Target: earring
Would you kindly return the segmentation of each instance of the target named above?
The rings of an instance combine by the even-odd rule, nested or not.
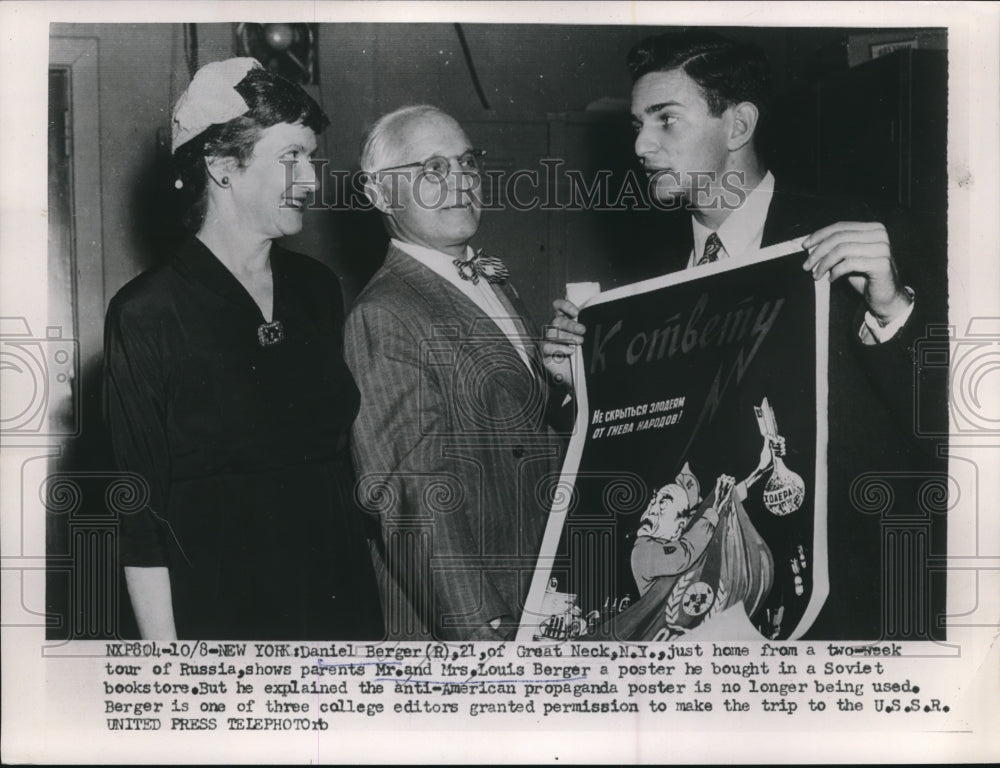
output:
[[[221,179],[220,183],[223,188],[228,187],[230,183],[230,180],[228,176],[223,176]]]

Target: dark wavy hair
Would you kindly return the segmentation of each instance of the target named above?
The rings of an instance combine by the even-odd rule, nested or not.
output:
[[[729,107],[742,102],[752,102],[759,111],[758,130],[765,123],[771,109],[771,91],[769,63],[763,51],[756,45],[739,43],[709,30],[685,30],[645,38],[635,45],[629,53],[626,62],[634,83],[649,72],[683,71],[700,87],[711,114],[717,117]]]
[[[263,130],[281,123],[302,124],[318,134],[329,125],[329,119],[317,103],[301,86],[265,69],[254,68],[234,88],[245,100],[249,108],[246,113],[223,124],[213,125],[177,149],[173,156],[175,178],[182,182],[179,207],[181,222],[186,229],[196,233],[203,223],[207,205],[208,174],[205,157],[235,158],[240,168],[246,167]]]

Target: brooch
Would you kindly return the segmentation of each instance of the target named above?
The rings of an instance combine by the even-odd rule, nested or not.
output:
[[[274,322],[265,323],[259,326],[257,330],[257,336],[260,346],[265,347],[273,346],[282,342],[285,337],[283,325],[280,321],[272,321]]]

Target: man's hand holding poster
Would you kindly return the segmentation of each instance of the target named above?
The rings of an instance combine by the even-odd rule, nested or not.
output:
[[[577,319],[588,329],[574,365],[579,415],[520,630],[520,640],[793,639],[802,636],[814,619],[827,593],[826,512],[827,344],[829,285],[801,269],[805,256],[796,242],[768,248],[737,266],[726,260],[601,294],[588,303]]]

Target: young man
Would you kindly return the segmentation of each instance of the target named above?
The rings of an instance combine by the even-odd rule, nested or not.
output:
[[[902,282],[885,226],[844,213],[845,206],[790,192],[770,173],[758,147],[758,134],[770,115],[768,63],[761,51],[705,30],[648,37],[632,49],[627,60],[633,79],[631,112],[636,136],[634,149],[649,177],[651,193],[662,203],[683,204],[690,213],[690,224],[649,258],[651,277],[722,259],[739,260],[763,247],[799,238],[808,254],[802,266],[816,280],[831,280],[829,434],[828,450],[830,597],[813,630],[820,637],[874,638],[886,631],[880,521],[876,515],[862,515],[852,500],[852,488],[864,473],[928,467],[912,453],[914,398],[914,344],[932,320],[924,285],[916,292]],[[576,321],[579,309],[566,300],[558,300],[543,352],[558,358],[582,342],[586,328]],[[925,606],[929,594],[924,580],[915,599]]]

